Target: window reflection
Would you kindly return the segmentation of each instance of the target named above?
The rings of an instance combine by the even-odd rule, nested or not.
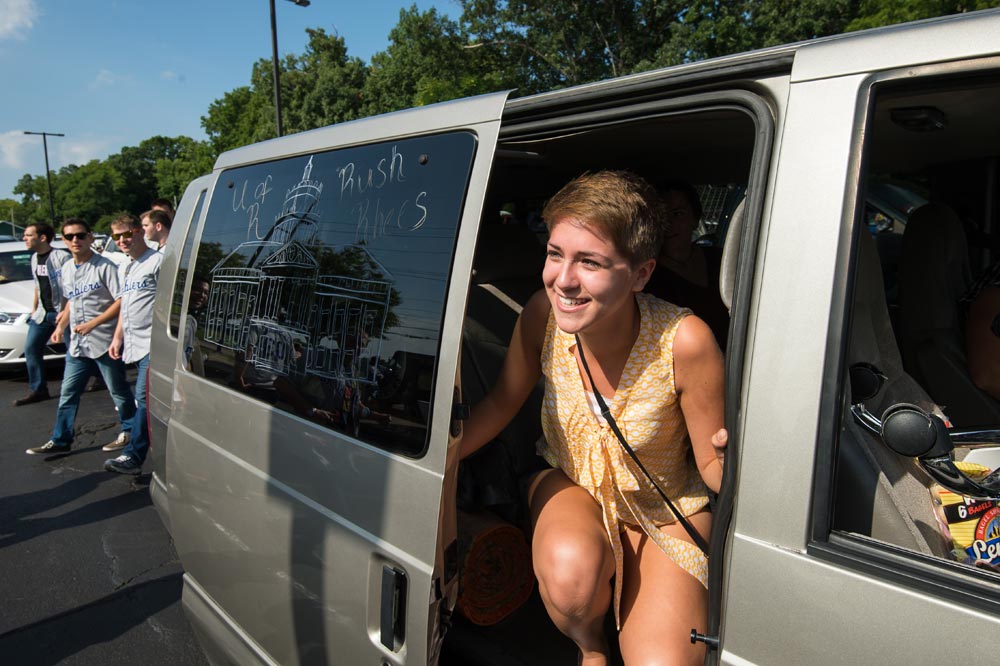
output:
[[[196,337],[205,376],[313,421],[386,447],[418,455],[424,448],[445,292],[458,223],[475,145],[474,135],[463,132],[286,159],[280,162],[223,172],[214,191],[194,271],[207,281],[207,302],[198,317]]]

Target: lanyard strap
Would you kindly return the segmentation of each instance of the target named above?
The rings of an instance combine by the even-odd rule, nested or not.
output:
[[[694,528],[686,518],[676,507],[656,482],[640,460],[632,447],[626,441],[601,394],[597,389],[590,371],[579,336],[575,335],[579,356],[603,416],[614,433],[622,446],[631,458],[648,479],[695,544],[708,557],[708,544]]]

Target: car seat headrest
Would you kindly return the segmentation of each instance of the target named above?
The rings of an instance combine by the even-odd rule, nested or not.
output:
[[[544,262],[544,250],[537,236],[523,224],[497,224],[489,223],[481,226],[474,263],[474,269],[472,279],[474,284],[490,284],[499,280],[540,277]]]
[[[731,312],[737,274],[737,264],[743,233],[743,224],[745,213],[746,197],[744,197],[734,211],[731,217],[723,248],[719,281],[720,296],[727,309]]]

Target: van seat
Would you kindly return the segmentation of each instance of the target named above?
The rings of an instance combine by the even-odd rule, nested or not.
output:
[[[522,225],[488,224],[482,227],[473,266],[473,284],[470,291],[463,336],[462,379],[464,402],[474,405],[487,394],[499,375],[514,326],[525,303],[541,286],[541,271],[544,261],[544,252],[535,234]],[[539,467],[540,460],[535,453],[535,443],[541,434],[540,413],[543,392],[541,382],[531,394],[519,413],[504,430],[493,445],[486,447],[463,463],[459,478],[459,507],[468,510],[488,508],[511,522],[523,525],[527,508],[520,505],[519,479]]]

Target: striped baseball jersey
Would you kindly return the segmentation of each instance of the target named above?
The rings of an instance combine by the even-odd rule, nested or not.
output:
[[[77,265],[74,260],[67,261],[62,267],[60,281],[62,296],[69,304],[69,318],[70,336],[69,353],[74,357],[99,358],[108,351],[118,320],[113,319],[98,326],[86,335],[79,335],[72,329],[100,315],[115,302],[119,288],[117,268],[113,262],[95,252],[86,262]]]
[[[149,355],[154,302],[163,253],[148,248],[145,253],[138,258],[118,267],[119,289],[117,296],[121,299],[121,310],[119,314],[122,323],[123,341],[122,359],[126,363],[136,362]]]

